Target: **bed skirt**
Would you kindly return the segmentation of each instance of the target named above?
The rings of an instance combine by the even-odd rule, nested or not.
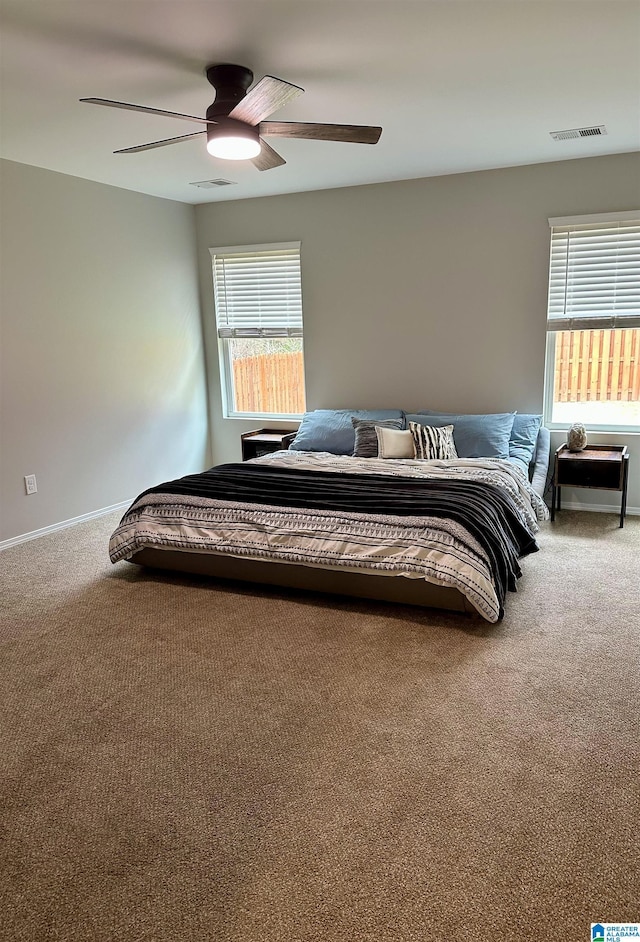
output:
[[[462,593],[453,587],[439,585],[420,579],[333,570],[299,565],[238,558],[212,553],[188,553],[172,550],[146,548],[137,552],[128,562],[142,566],[231,580],[348,596],[462,612],[480,618],[479,614]]]

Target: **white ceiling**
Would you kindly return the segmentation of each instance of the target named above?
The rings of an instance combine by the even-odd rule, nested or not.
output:
[[[0,0],[1,84],[0,155],[8,159],[183,202],[198,203],[361,184],[640,150],[640,3],[630,0],[225,0]],[[257,80],[268,73],[303,87],[307,92],[272,116],[281,120],[381,125],[384,133],[376,146],[271,138],[271,143],[287,160],[286,166],[260,173],[249,163],[220,161],[209,156],[201,138],[133,155],[113,155],[112,150],[200,130],[181,121],[78,103],[80,97],[101,97],[202,116],[215,96],[203,73],[208,64],[230,61],[250,67]],[[549,131],[605,124],[608,135],[554,143]],[[189,183],[223,177],[238,184],[210,191],[193,187]]]

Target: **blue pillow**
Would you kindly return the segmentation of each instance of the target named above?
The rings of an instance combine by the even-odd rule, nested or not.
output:
[[[526,473],[528,473],[529,466],[534,459],[538,434],[542,421],[542,415],[536,414],[515,414],[509,442],[509,456],[520,461]]]
[[[352,417],[370,421],[385,420],[400,420],[400,428],[405,428],[405,413],[401,410],[337,410],[320,409],[305,413],[296,437],[290,446],[292,450],[329,452],[333,454],[352,455],[355,448],[355,430],[351,421]]]
[[[417,414],[407,414],[407,420],[437,427],[453,424],[454,428],[453,433],[456,450],[460,458],[486,457],[507,459],[509,455],[509,442],[515,413],[493,414],[447,414],[424,410]]]

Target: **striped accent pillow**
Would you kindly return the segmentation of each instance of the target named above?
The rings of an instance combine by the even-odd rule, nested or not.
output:
[[[433,459],[446,460],[458,457],[454,442],[453,433],[454,425],[436,427],[410,422],[410,429],[414,440],[416,459]]]
[[[403,419],[387,419],[375,420],[362,419],[354,416],[351,420],[355,431],[355,444],[353,456],[360,457],[378,457],[378,441],[376,431],[376,426],[388,428],[402,429]]]

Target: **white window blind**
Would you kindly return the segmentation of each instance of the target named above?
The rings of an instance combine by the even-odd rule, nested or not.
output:
[[[640,327],[640,212],[629,212],[627,219],[601,217],[602,221],[594,221],[594,217],[585,217],[583,222],[551,219],[551,251],[548,308],[548,329],[552,331],[630,328]]]
[[[212,251],[214,291],[218,333],[220,338],[246,337],[301,337],[303,333],[300,267],[300,243],[282,245],[235,248]]]

